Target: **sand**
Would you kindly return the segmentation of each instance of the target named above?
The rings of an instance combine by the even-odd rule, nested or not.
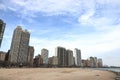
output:
[[[0,80],[114,80],[116,76],[114,73],[106,71],[94,70],[90,69],[74,68],[16,68],[6,69],[2,68],[1,70],[0,68]]]

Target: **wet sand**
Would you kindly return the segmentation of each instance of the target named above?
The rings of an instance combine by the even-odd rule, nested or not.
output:
[[[107,71],[94,70],[90,69],[74,68],[16,68],[6,69],[2,68],[1,70],[0,68],[0,80],[115,80],[116,75],[114,73]]]

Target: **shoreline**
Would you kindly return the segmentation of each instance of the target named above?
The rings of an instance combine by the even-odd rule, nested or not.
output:
[[[116,72],[112,71],[115,75],[116,74],[115,80],[120,80],[120,72]]]
[[[114,73],[116,75],[115,80],[120,80],[120,72],[117,72],[109,70],[104,70],[102,71],[106,71]]]

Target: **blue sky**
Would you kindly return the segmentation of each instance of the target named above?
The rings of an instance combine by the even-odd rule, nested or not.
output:
[[[105,64],[109,65],[120,66],[120,36],[120,1],[118,0],[63,0],[65,1],[57,0],[0,0],[0,18],[3,19],[6,24],[6,27],[2,44],[0,50],[5,51],[6,51],[10,48],[12,37],[13,32],[16,27],[16,26],[20,25],[23,29],[27,29],[29,30],[31,34],[30,43],[31,46],[34,46],[35,50],[35,55],[40,54],[42,48],[47,48],[49,51],[49,56],[51,56],[55,55],[55,47],[60,46],[62,46],[66,48],[66,49],[70,49],[74,50],[74,48],[78,48],[81,49],[82,53],[82,59],[86,59],[91,56],[95,56],[103,59],[104,63]]]

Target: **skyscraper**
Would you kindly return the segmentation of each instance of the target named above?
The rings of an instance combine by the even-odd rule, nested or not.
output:
[[[55,52],[58,59],[58,66],[59,66],[63,67],[67,65],[67,61],[65,60],[67,59],[66,56],[66,49],[63,47],[57,47],[56,50],[56,52]]]
[[[90,66],[90,67],[94,67],[94,68],[98,67],[98,62],[97,57],[91,57],[89,58]]]
[[[34,52],[34,47],[30,46],[29,45],[28,54],[28,64],[31,66],[33,66],[33,62]]]
[[[71,50],[67,50],[66,52],[67,62],[67,66],[73,66],[74,65],[73,56],[73,51]]]
[[[76,48],[75,49],[75,53],[74,51],[75,55],[75,65],[78,66],[82,66],[81,54],[81,50],[80,50]]]
[[[17,26],[17,27],[14,31],[12,41],[10,50],[9,61],[12,63],[16,63],[21,64],[19,63],[26,64],[27,64],[28,60],[28,49],[29,43],[30,33],[26,30],[21,30],[23,29],[19,26]]]
[[[103,62],[101,58],[99,58],[98,61],[98,67],[103,67]]]
[[[5,28],[5,24],[6,25],[0,18],[0,48],[1,46],[2,41]]]
[[[49,51],[48,50],[43,48],[41,51],[41,57],[43,60],[43,64],[48,64],[48,55]]]

